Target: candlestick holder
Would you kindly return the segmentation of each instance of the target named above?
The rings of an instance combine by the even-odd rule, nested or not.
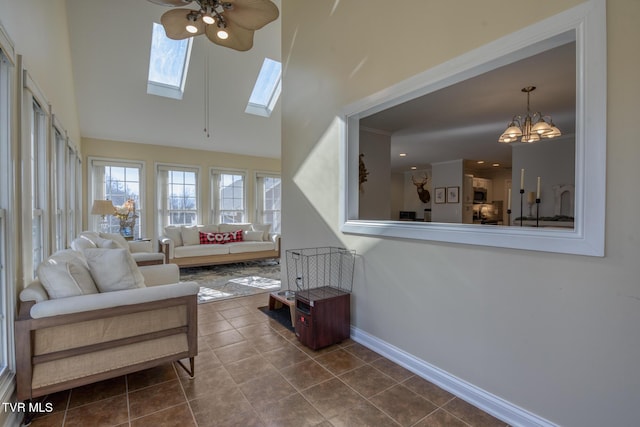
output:
[[[540,198],[536,198],[535,202],[536,204],[536,227],[539,227],[539,207],[541,200]]]
[[[523,203],[524,189],[521,188],[519,192],[520,194],[520,225],[522,228],[523,224]]]

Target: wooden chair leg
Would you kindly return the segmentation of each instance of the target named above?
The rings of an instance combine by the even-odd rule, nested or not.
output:
[[[177,364],[188,373],[191,378],[195,378],[195,361],[194,357],[189,357],[189,362],[190,368],[188,368],[183,364],[181,360],[176,361]]]

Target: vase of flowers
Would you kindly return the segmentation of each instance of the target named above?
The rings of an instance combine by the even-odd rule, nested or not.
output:
[[[118,218],[120,226],[120,234],[126,238],[131,239],[134,237],[134,233],[135,223],[138,216],[136,213],[135,202],[133,199],[128,199],[124,204],[115,208],[115,216]]]

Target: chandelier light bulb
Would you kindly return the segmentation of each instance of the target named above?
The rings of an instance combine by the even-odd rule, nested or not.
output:
[[[222,39],[223,40],[227,39],[229,36],[228,32],[223,28],[222,28],[218,30],[217,34],[218,38]]]
[[[208,14],[204,14],[202,17],[203,22],[206,24],[210,25],[215,23],[215,19],[212,16]]]
[[[198,28],[195,26],[191,24],[190,24],[185,27],[186,31],[192,34],[194,34],[198,32]]]

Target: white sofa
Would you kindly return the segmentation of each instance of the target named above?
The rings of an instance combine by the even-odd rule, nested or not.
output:
[[[231,224],[199,225],[195,226],[173,226],[165,227],[165,233],[160,239],[160,250],[165,254],[165,263],[172,263],[182,267],[223,264],[255,260],[280,258],[280,235],[276,233],[270,233],[271,224],[235,223]]]
[[[83,250],[88,248],[105,247],[119,247],[126,248],[139,266],[162,264],[165,260],[165,256],[161,252],[153,251],[151,240],[127,240],[119,234],[111,233],[101,233],[90,231],[83,231],[77,238],[72,241],[71,246],[74,250]]]
[[[38,278],[20,292],[20,309],[15,325],[16,336],[17,396],[20,401],[145,369],[165,363],[176,362],[194,376],[194,358],[197,354],[197,294],[199,287],[195,282],[179,282],[179,268],[174,265],[158,265],[138,267],[126,249],[89,248],[83,252],[68,250],[56,252],[38,267]],[[182,363],[181,359],[189,359],[189,369]]]

